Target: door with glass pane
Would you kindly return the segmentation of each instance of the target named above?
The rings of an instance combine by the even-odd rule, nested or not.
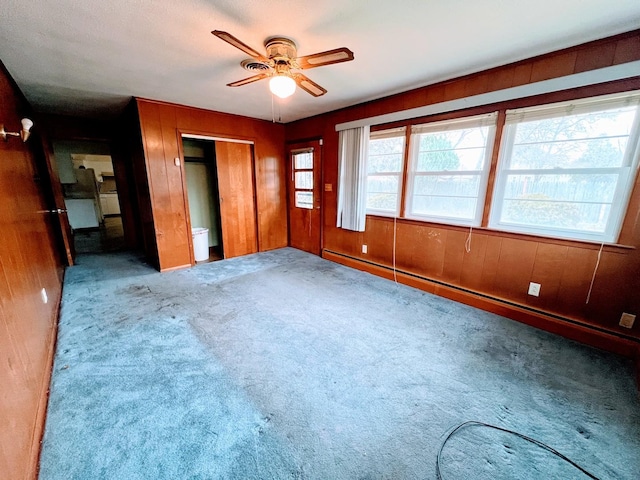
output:
[[[321,186],[320,169],[321,148],[319,140],[290,146],[288,155],[290,172],[289,179],[289,233],[291,246],[320,256],[321,244]]]

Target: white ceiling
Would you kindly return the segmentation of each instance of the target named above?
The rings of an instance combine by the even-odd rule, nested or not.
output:
[[[571,46],[640,27],[640,0],[212,0],[39,0],[35,2],[4,0],[0,22],[0,58],[37,111],[98,117],[118,113],[132,96],[142,97],[271,120],[273,116],[287,122]],[[265,38],[277,35],[292,38],[298,45],[299,56],[346,46],[355,53],[355,61],[305,71],[307,76],[327,89],[329,93],[317,99],[300,90],[288,99],[272,102],[266,80],[233,89],[225,84],[251,75],[239,66],[245,54],[210,34],[215,29],[227,31],[260,52]]]

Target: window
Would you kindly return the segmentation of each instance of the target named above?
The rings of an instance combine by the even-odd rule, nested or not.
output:
[[[371,132],[368,148],[367,171],[367,213],[389,216],[395,216],[399,214],[401,182],[404,160],[405,128]]]
[[[314,183],[313,176],[313,150],[306,150],[302,151],[297,151],[292,153],[292,161],[294,188],[295,207],[307,209],[313,209],[313,187]]]
[[[497,113],[428,124],[413,127],[411,138],[411,156],[407,202],[407,217],[411,218],[456,224],[478,226],[481,221],[488,174],[495,132]]]
[[[490,227],[510,231],[538,234],[555,237],[612,242],[617,241],[638,159],[638,108],[640,93],[612,95],[584,100],[507,111],[490,222]]]

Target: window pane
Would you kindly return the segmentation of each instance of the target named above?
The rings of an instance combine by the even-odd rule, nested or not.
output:
[[[295,172],[295,189],[313,189],[313,171],[304,171],[302,172]]]
[[[541,228],[568,229],[599,233],[603,233],[606,228],[606,223],[611,208],[611,204],[589,204],[573,202],[562,202],[531,196],[523,199],[508,199],[504,201],[502,221],[518,225],[532,226]]]
[[[395,212],[397,208],[397,194],[374,193],[370,192],[367,195],[367,208],[369,209],[382,210],[391,212]]]
[[[584,174],[566,175],[556,174],[534,175],[515,175],[511,174],[507,177],[504,198],[517,200],[526,199],[551,200],[577,202],[602,203],[612,203],[619,175],[613,174],[606,174],[594,175]]]
[[[401,152],[397,154],[383,154],[375,156],[369,155],[367,166],[368,170],[368,173],[398,173],[402,170],[403,156]]]
[[[412,199],[412,215],[418,215],[440,217],[448,217],[463,220],[473,219],[475,216],[477,202],[477,198],[467,198],[463,197],[455,198],[421,195],[414,195]]]
[[[489,133],[489,127],[477,127],[443,132],[425,133],[419,135],[419,150],[416,168],[418,172],[439,171],[477,171],[483,169],[486,145]]]
[[[507,111],[507,125],[505,130],[490,220],[490,226],[518,232],[540,234],[565,238],[616,242],[631,186],[631,176],[639,159],[631,153],[636,151],[638,103],[639,95],[635,93],[624,97],[617,95],[577,101],[573,104],[555,104]]]
[[[377,176],[369,176],[367,180],[368,190],[367,188],[368,193],[392,193],[397,195],[398,190],[399,176]]]
[[[295,206],[300,208],[311,209],[313,208],[313,192],[300,192],[296,191],[295,194]]]
[[[403,163],[404,137],[392,137],[394,138],[375,139],[369,141],[368,161],[367,163],[368,173],[374,173],[385,172],[396,173],[401,172]]]
[[[516,128],[510,169],[581,168],[619,167],[623,165],[624,155],[635,115],[635,107],[625,108],[519,123]]]
[[[549,228],[572,229],[604,233],[619,175],[551,175],[509,175],[507,179],[501,222]]]
[[[367,190],[367,209],[383,210],[395,213],[397,211],[398,201],[399,175],[392,176],[369,176]]]
[[[416,215],[440,217],[449,217],[468,220],[473,220],[476,214],[477,198],[481,178],[477,175],[430,175],[428,176],[417,176],[414,183],[413,200],[411,208],[411,214]]]
[[[416,176],[415,180],[413,194],[418,195],[444,196],[455,197],[477,197],[481,178],[477,175],[430,175],[428,176]]]
[[[367,173],[367,209],[388,212],[392,214],[397,213],[400,184],[400,176],[402,172],[404,163],[404,153],[405,135],[395,137],[370,139],[368,146]]]
[[[294,154],[293,153],[294,161],[294,169],[313,169],[313,152],[303,152]]]

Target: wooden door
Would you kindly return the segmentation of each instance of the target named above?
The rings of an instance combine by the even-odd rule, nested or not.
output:
[[[289,233],[291,246],[320,256],[321,246],[321,147],[319,140],[302,144],[290,145],[288,153],[290,174],[289,175]]]
[[[216,141],[215,145],[221,220],[223,257],[228,258],[254,253],[258,251],[257,236],[257,225],[255,201],[253,149],[251,144],[220,141]]]
[[[41,179],[47,183],[49,193],[47,200],[49,210],[41,212],[44,214],[50,215],[59,240],[62,251],[62,257],[68,266],[73,266],[75,262],[75,251],[73,235],[68,218],[62,187],[59,176],[54,153],[49,141],[41,134],[41,143],[44,155],[45,167],[49,178]]]

